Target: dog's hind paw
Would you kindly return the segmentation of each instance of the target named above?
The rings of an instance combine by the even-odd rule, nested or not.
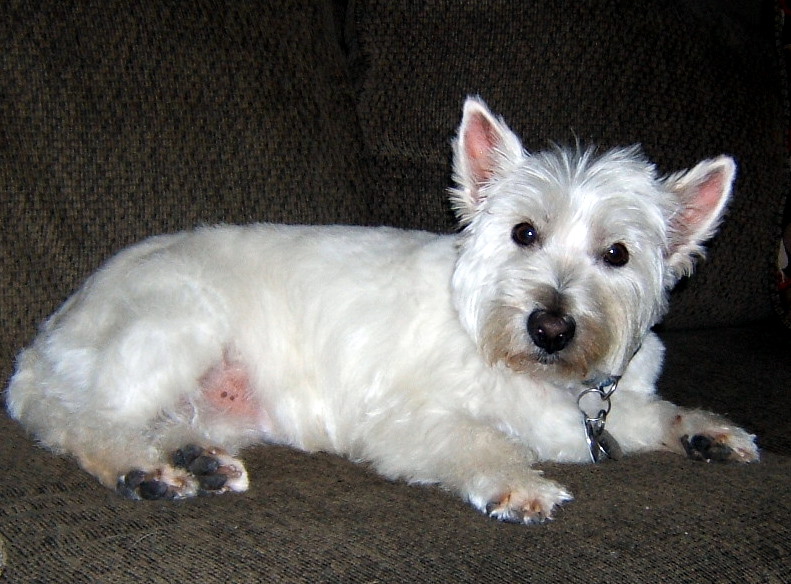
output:
[[[188,445],[176,451],[173,456],[174,467],[185,469],[196,478],[200,489],[200,494],[218,494],[228,492],[242,492],[247,490],[249,483],[247,472],[242,462],[218,448],[210,448],[204,449],[195,445]]]
[[[488,516],[507,523],[528,524],[540,524],[552,519],[552,514],[557,506],[572,499],[571,494],[558,484],[548,480],[543,480],[541,485],[534,489],[514,490],[508,492],[497,500],[489,503],[485,510]]]
[[[150,471],[135,469],[119,477],[116,489],[118,493],[126,498],[137,500],[180,499],[195,496],[198,492],[198,483],[195,477],[184,471],[168,466],[164,466]]]
[[[231,491],[236,492],[246,491],[249,485],[248,475],[242,462],[219,449],[188,445],[176,451],[172,458],[173,465],[164,465],[149,471],[133,470],[120,477],[117,484],[117,491],[124,497],[137,500],[180,499],[207,494],[220,494]]]

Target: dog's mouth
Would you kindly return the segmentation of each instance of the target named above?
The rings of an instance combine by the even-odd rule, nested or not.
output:
[[[560,350],[549,351],[532,343],[525,343],[520,350],[508,353],[502,361],[514,372],[552,378],[565,382],[581,382],[592,377],[600,368],[602,358],[601,347],[588,346],[579,339]]]
[[[581,371],[574,362],[566,360],[561,352],[550,353],[540,349],[512,354],[504,360],[509,369],[515,372],[528,374],[563,378],[564,380],[573,379],[584,379],[588,372],[587,366]]]
[[[534,353],[533,359],[536,363],[540,365],[550,367],[555,365],[562,360],[560,355],[557,353],[549,353],[543,350],[539,350]]]

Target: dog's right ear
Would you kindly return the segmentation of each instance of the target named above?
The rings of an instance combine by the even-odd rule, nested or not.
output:
[[[477,97],[468,97],[464,104],[462,120],[454,144],[454,158],[453,167],[456,186],[451,192],[451,200],[454,210],[463,226],[468,224],[480,208],[486,196],[485,188],[493,179],[509,170],[524,157],[524,151],[520,140],[501,119],[495,118],[483,101]]]

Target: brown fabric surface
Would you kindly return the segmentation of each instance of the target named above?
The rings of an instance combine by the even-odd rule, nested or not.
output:
[[[551,141],[573,145],[576,139],[606,147],[639,143],[665,173],[687,168],[704,158],[723,153],[734,154],[740,166],[736,197],[720,236],[712,243],[708,261],[696,277],[676,293],[666,326],[687,327],[748,322],[771,314],[771,281],[778,242],[778,216],[785,193],[783,100],[777,79],[779,71],[771,18],[772,3],[710,0],[671,4],[657,0],[575,3],[489,1],[472,3],[438,2],[423,5],[385,0],[356,1],[348,33],[354,39],[352,69],[358,90],[358,111],[376,190],[395,190],[406,195],[392,203],[411,219],[411,208],[433,208],[431,218],[423,218],[422,227],[450,229],[449,215],[438,212],[449,177],[448,144],[456,128],[463,95],[480,94],[523,138],[527,149],[542,149]],[[394,207],[383,210],[398,215]]]

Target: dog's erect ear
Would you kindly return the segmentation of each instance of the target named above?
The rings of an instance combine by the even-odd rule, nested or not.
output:
[[[704,256],[703,244],[714,235],[721,220],[731,193],[736,171],[735,161],[727,156],[721,156],[714,159],[703,161],[690,170],[670,176],[666,180],[666,184],[676,196],[678,201],[677,211],[671,219],[670,244],[668,266],[673,281],[692,272],[696,258]]]
[[[462,119],[454,145],[454,178],[457,185],[452,191],[452,203],[458,217],[462,224],[469,223],[484,199],[483,188],[499,173],[503,173],[523,158],[524,152],[520,141],[501,119],[496,119],[481,99],[476,97],[468,97],[464,105]]]

